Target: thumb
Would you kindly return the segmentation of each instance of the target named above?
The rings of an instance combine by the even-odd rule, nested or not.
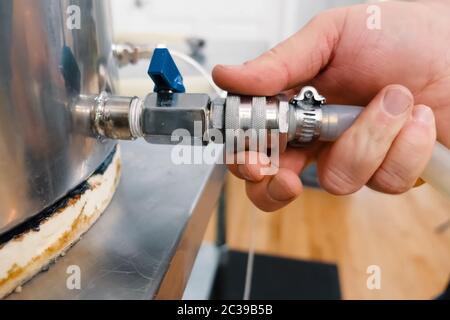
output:
[[[236,93],[251,95],[274,95],[297,86],[314,78],[329,62],[337,45],[346,15],[346,8],[340,8],[321,13],[309,22],[305,27],[289,38],[261,56],[240,66],[231,66],[217,65],[213,71],[213,78],[217,85],[225,90]]]

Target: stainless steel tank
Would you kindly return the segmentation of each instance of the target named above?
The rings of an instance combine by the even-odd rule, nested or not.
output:
[[[117,69],[112,53],[112,34],[108,1],[102,0],[0,0],[0,234],[14,227],[49,206],[83,181],[100,165],[114,146],[114,142],[101,141],[77,133],[72,126],[69,109],[71,101],[81,94],[97,94],[104,90],[114,93]]]

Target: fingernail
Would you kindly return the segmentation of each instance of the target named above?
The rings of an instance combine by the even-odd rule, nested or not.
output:
[[[400,115],[406,111],[412,104],[412,98],[410,94],[399,88],[390,88],[386,93],[383,100],[383,105],[386,112],[394,116]]]
[[[289,188],[288,187],[279,176],[274,176],[269,183],[267,187],[268,192],[271,198],[277,201],[286,201],[291,200],[296,197],[296,194]]]
[[[419,106],[421,107],[416,107],[413,112],[413,117],[415,121],[418,121],[423,122],[428,124],[433,122],[433,118],[434,118],[433,112],[431,109],[431,108],[424,106]]]

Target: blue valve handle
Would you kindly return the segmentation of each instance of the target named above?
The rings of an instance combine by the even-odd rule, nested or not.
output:
[[[153,53],[148,71],[148,75],[150,76],[153,81],[155,85],[154,92],[169,91],[176,93],[183,93],[186,91],[183,82],[183,78],[167,48],[156,48]]]

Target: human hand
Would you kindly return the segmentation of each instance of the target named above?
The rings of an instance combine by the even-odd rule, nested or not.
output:
[[[248,197],[262,210],[273,211],[285,206],[301,194],[302,186],[298,175],[312,159],[317,159],[319,181],[324,189],[334,194],[351,194],[366,185],[376,190],[395,194],[404,192],[412,188],[429,160],[437,136],[442,143],[450,148],[450,49],[448,45],[450,38],[450,4],[445,1],[422,1],[418,2],[390,2],[377,4],[381,10],[381,30],[372,30],[367,27],[367,5],[361,5],[327,11],[317,16],[304,28],[287,40],[258,58],[241,66],[216,66],[213,72],[214,79],[219,86],[230,92],[252,95],[273,95],[283,91],[294,92],[304,85],[313,85],[326,97],[329,103],[363,105],[368,106],[356,121],[335,143],[319,144],[307,149],[289,149],[280,156],[278,172],[272,176],[261,176],[261,164],[230,165],[230,170],[237,176],[245,180]]]

